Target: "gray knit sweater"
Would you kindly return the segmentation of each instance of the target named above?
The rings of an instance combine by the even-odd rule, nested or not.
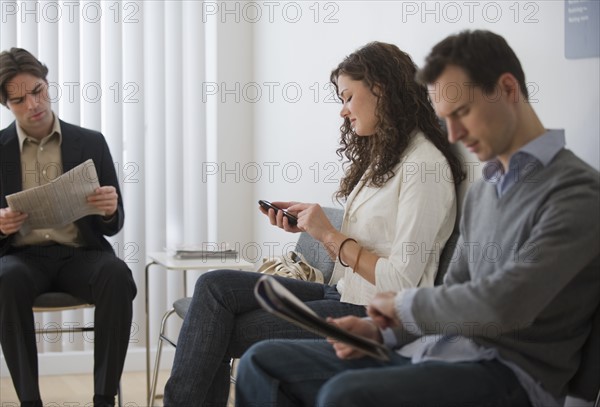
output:
[[[498,199],[495,184],[480,180],[471,187],[465,201],[460,229],[461,235],[443,286],[419,289],[414,296],[411,311],[422,335],[444,335],[455,333],[471,338],[482,346],[496,348],[502,357],[517,364],[557,398],[565,396],[568,383],[579,365],[581,348],[591,330],[591,318],[600,301],[600,190],[599,173],[569,151],[562,149],[548,166],[536,168]],[[416,339],[406,326],[395,332],[400,345]]]

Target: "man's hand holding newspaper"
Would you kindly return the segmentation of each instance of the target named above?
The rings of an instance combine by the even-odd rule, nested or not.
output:
[[[94,163],[91,158],[47,184],[6,196],[9,208],[2,209],[2,229],[4,234],[14,233],[20,229],[25,235],[30,229],[53,228],[62,227],[85,216],[92,215],[112,216],[117,208],[118,196],[114,187],[110,186],[100,187]]]

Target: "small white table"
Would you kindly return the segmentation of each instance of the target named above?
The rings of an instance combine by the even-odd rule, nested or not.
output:
[[[153,252],[148,254],[150,261],[145,268],[145,314],[146,326],[145,330],[146,344],[146,376],[147,388],[146,395],[150,393],[150,337],[149,314],[149,270],[151,266],[157,265],[169,270],[183,271],[184,275],[184,291],[183,296],[187,295],[186,275],[188,270],[206,271],[218,269],[224,269],[243,270],[250,271],[254,269],[254,265],[242,259],[236,258],[227,259],[215,258],[206,259],[204,258],[179,260],[175,258],[166,252]],[[151,405],[149,399],[147,405]]]

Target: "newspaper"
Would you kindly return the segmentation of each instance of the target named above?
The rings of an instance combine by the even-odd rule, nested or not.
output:
[[[377,359],[386,361],[389,360],[389,349],[383,345],[370,339],[349,332],[329,323],[317,314],[282,285],[277,280],[271,276],[266,275],[261,277],[255,286],[254,291],[255,296],[259,303],[265,310],[298,326],[324,337],[329,337],[345,343]]]
[[[92,158],[88,160],[69,171],[47,184],[6,196],[8,205],[12,210],[29,214],[21,229],[24,234],[33,229],[50,228],[60,228],[81,218],[88,215],[105,215],[104,211],[98,209],[87,202],[87,197],[92,194],[99,186],[98,176]]]

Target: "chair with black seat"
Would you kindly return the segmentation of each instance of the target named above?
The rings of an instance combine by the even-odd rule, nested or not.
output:
[[[34,302],[33,307],[33,312],[37,313],[48,312],[57,312],[88,308],[94,308],[94,304],[90,304],[83,300],[63,292],[47,292],[37,297]],[[51,334],[57,334],[80,332],[89,332],[94,330],[93,325],[77,327],[68,327],[64,328],[60,327],[54,328],[36,328],[35,332],[42,335]],[[119,384],[118,393],[118,407],[122,406],[121,390]]]
[[[322,244],[311,237],[308,233],[302,232],[297,240],[295,251],[301,253],[309,264],[323,272],[325,282],[329,281],[333,272],[335,262],[330,258]],[[149,397],[149,404],[152,406],[156,398],[156,388],[163,344],[164,340],[176,348],[176,341],[169,339],[165,334],[166,321],[175,313],[182,319],[185,318],[191,302],[191,297],[185,297],[175,301],[172,308],[164,314],[161,322],[156,355],[154,367],[152,375],[150,392]],[[342,209],[323,207],[324,212],[333,226],[338,230],[341,228],[344,212]],[[233,376],[232,382],[236,381]]]

